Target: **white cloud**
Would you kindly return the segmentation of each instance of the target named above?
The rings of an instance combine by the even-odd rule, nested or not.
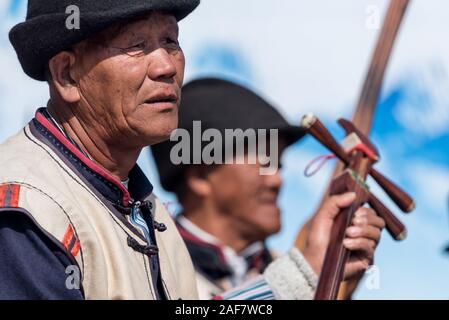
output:
[[[293,121],[299,121],[299,115],[311,110],[326,117],[333,118],[350,112],[358,97],[359,92],[377,36],[377,32],[366,28],[366,7],[373,5],[378,6],[383,14],[388,2],[384,0],[320,1],[288,1],[276,2],[265,0],[231,1],[209,0],[203,2],[197,12],[183,22],[181,27],[182,39],[188,58],[193,58],[199,48],[211,41],[220,42],[236,47],[245,55],[256,75],[254,86],[272,101],[276,103]],[[446,14],[449,10],[449,2],[442,0],[419,0],[412,2],[401,30],[387,74],[386,87],[390,87],[409,67],[440,61],[443,67],[449,69],[449,42],[442,40],[447,37],[447,23]],[[193,77],[197,71],[190,65],[187,69],[187,78]]]
[[[449,100],[449,78],[445,66],[441,63],[436,62],[417,70],[411,71],[404,75],[401,81],[406,87],[408,98],[400,107],[395,109],[395,117],[402,126],[411,132],[417,133],[429,138],[436,138],[442,135],[449,133]]]
[[[423,161],[415,161],[408,164],[409,171],[414,173],[409,177],[413,187],[416,191],[416,193],[420,198],[421,202],[416,204],[422,209],[429,210],[426,214],[440,218],[446,218],[449,210],[449,168],[433,164],[434,163]]]
[[[40,83],[31,79],[24,74],[15,56],[8,50],[4,48],[0,48],[0,69],[5,76],[0,77],[0,92],[1,96],[0,103],[0,116],[2,124],[0,128],[0,141],[13,134],[26,124],[33,115],[33,111],[41,106],[45,106],[47,98],[47,93],[46,84]],[[2,119],[8,119],[5,121]]]

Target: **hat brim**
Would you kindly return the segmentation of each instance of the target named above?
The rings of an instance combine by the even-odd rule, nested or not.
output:
[[[289,126],[281,128],[279,128],[279,131],[280,137],[284,138],[287,144],[287,146],[289,146],[295,143],[303,138],[306,134],[306,132],[302,127],[289,125]]]
[[[70,29],[66,28],[66,20],[68,15],[63,13],[43,15],[18,24],[12,28],[9,34],[10,41],[15,49],[24,72],[32,78],[41,81],[45,81],[45,73],[46,65],[51,58],[58,53],[65,50],[99,32],[117,23],[142,17],[152,11],[165,11],[174,15],[178,22],[194,10],[199,4],[200,0],[180,1],[162,1],[151,1],[138,5],[130,5],[125,2],[123,6],[115,7],[105,11],[84,13],[80,14],[80,29]]]

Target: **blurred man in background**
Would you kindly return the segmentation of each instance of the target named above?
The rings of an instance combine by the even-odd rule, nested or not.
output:
[[[226,137],[226,130],[242,131],[233,137],[247,139],[243,154],[238,154],[234,141],[232,149],[233,160],[226,158],[226,139],[221,139],[223,149],[214,149],[214,159],[221,158],[221,163],[206,163],[205,159],[195,163],[193,155],[189,154],[189,163],[174,164],[176,142],[168,141],[151,147],[157,166],[162,186],[167,190],[175,193],[182,206],[182,213],[176,217],[177,226],[186,244],[195,266],[200,297],[208,299],[261,274],[277,256],[266,247],[265,240],[281,229],[280,212],[276,202],[282,185],[279,162],[285,149],[303,137],[304,133],[301,127],[290,125],[273,106],[249,90],[233,83],[218,79],[200,79],[187,84],[183,89],[183,100],[180,111],[179,128],[198,140],[198,125],[201,124],[201,133],[221,132],[221,137]],[[321,265],[327,244],[320,240],[323,230],[323,224],[328,224],[340,209],[352,203],[351,194],[331,197],[320,209],[313,227],[311,243],[320,243],[306,247],[304,254],[312,266]],[[378,242],[383,222],[371,209],[360,208],[348,236],[368,236],[348,244],[352,252],[365,251]],[[261,174],[261,169],[273,164],[256,157],[256,163],[250,163],[250,153],[259,152],[262,145],[264,154],[268,149],[271,153],[267,155],[277,166],[271,174]],[[251,149],[250,142],[251,133],[258,137],[255,148]],[[357,263],[362,265],[361,270],[368,267],[369,262],[358,259]],[[270,129],[279,133],[275,140],[269,138]],[[213,139],[209,136],[202,144],[203,151]],[[368,233],[361,233],[360,226],[370,224]],[[267,132],[262,141],[257,134],[261,130]],[[195,150],[194,142],[190,141],[189,150]]]

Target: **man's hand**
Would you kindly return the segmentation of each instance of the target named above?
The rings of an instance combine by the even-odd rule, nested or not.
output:
[[[374,251],[380,239],[382,229],[386,226],[383,219],[376,215],[375,211],[369,208],[361,207],[355,212],[352,224],[346,231],[346,237],[343,243],[346,248],[351,251],[349,260],[346,265],[344,275],[346,280],[361,274],[373,263]],[[304,256],[317,274],[319,275],[321,270],[331,233],[332,226],[335,218],[343,208],[350,206],[355,200],[355,193],[347,193],[329,197],[315,215],[311,222],[309,235],[303,253]]]

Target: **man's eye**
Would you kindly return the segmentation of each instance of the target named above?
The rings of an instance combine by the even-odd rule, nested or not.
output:
[[[177,47],[179,46],[179,42],[175,39],[170,37],[167,37],[165,40],[165,42],[169,45],[175,46]]]
[[[141,41],[143,42],[139,42],[125,48],[121,48],[120,50],[124,53],[131,56],[138,56],[143,55],[147,47],[147,45],[146,41]]]
[[[146,43],[144,42],[140,42],[130,47],[129,49],[138,49],[142,50],[145,49],[146,45]]]

